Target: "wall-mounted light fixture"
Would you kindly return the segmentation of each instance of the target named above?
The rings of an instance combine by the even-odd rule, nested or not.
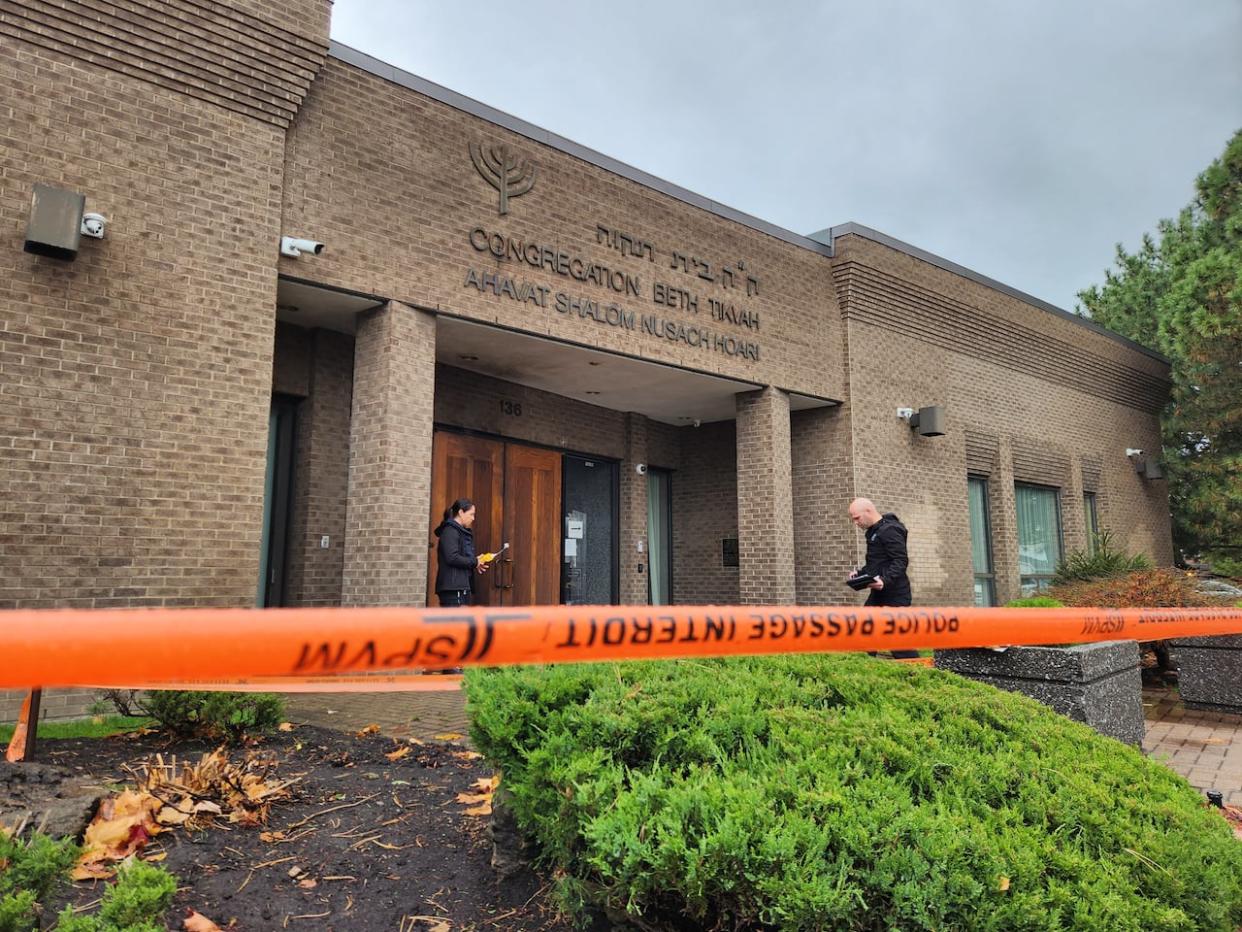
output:
[[[945,434],[944,423],[945,415],[943,406],[937,405],[923,407],[916,410],[908,407],[897,408],[897,417],[907,421],[911,429],[918,431],[921,436],[930,437],[941,436]]]
[[[33,254],[72,261],[76,256],[82,235],[98,239],[104,238],[107,220],[101,213],[84,213],[85,195],[39,183],[33,186],[31,206],[23,250]]]
[[[1127,448],[1125,454],[1133,465],[1137,474],[1141,477],[1148,480],[1156,480],[1164,478],[1163,470],[1159,462],[1156,458],[1145,455],[1143,450],[1138,448]]]

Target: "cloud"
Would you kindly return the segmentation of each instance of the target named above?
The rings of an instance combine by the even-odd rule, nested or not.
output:
[[[956,0],[927,4],[879,0],[869,3],[635,1],[609,6],[528,0],[522,4],[335,0],[332,35],[355,48],[730,206],[802,233],[854,219],[1069,309],[1077,291],[1102,279],[1118,240],[1132,247],[1162,217],[1174,215],[1192,196],[1194,178],[1221,150],[1242,119],[1242,5],[1233,0],[1202,0],[1181,6],[1145,0],[1050,1],[1021,5]]]

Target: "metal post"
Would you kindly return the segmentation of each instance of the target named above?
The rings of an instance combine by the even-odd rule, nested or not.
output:
[[[23,702],[11,741],[8,746],[5,757],[6,761],[10,763],[32,760],[35,752],[40,708],[41,690],[36,688],[30,691]]]

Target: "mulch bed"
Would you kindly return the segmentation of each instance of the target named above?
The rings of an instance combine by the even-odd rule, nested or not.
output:
[[[178,829],[155,836],[143,856],[167,852],[162,864],[176,876],[179,888],[166,923],[178,930],[188,908],[196,910],[225,928],[431,932],[572,929],[550,903],[547,880],[526,869],[502,882],[492,869],[487,817],[465,815],[457,794],[479,792],[474,782],[493,774],[486,762],[455,745],[411,744],[378,735],[349,735],[310,726],[266,738],[260,749],[279,754],[278,779],[300,776],[291,799],[274,803],[268,824],[261,829],[223,824],[196,833]],[[124,769],[157,754],[195,762],[210,744],[169,744],[158,735],[101,739],[48,740],[39,744],[38,761],[97,777],[100,782],[134,783]],[[56,912],[68,901],[80,906],[98,900],[104,889],[99,883],[76,883],[70,895],[48,905]],[[394,762],[384,755],[404,745],[411,753]],[[264,842],[260,832],[283,832],[286,838]]]

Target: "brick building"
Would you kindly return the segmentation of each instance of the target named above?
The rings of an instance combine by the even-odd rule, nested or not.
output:
[[[0,113],[4,113],[0,197],[0,606],[421,604],[427,596],[432,523],[451,498],[470,495],[481,507],[475,534],[483,550],[511,546],[479,591],[485,602],[847,603],[861,599],[840,583],[863,545],[844,513],[851,497],[866,494],[909,526],[916,602],[1002,602],[1041,585],[1059,554],[1088,545],[1090,525],[1111,531],[1123,547],[1172,561],[1166,489],[1137,450],[1158,451],[1167,361],[1097,326],[947,261],[853,223],[803,237],[735,211],[328,40],[328,0],[126,2],[23,0],[0,7]],[[83,236],[72,259],[25,252],[36,184],[75,193],[108,221],[102,240]],[[940,406],[944,434],[923,437],[897,410]],[[323,242],[323,251],[281,256],[282,236]]]

